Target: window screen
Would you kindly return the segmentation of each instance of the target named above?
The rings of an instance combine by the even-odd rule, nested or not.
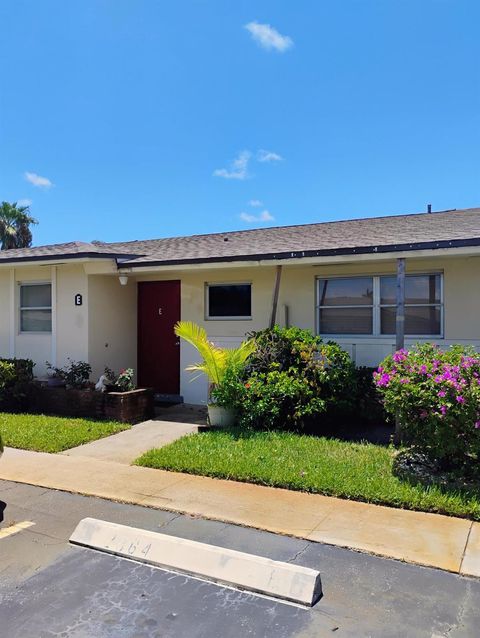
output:
[[[406,275],[405,280],[405,335],[441,335],[441,274],[423,274],[421,275]],[[395,334],[396,328],[396,278],[392,276],[380,277],[380,320],[381,334]]]
[[[320,279],[318,283],[319,311],[319,329],[321,334],[372,334],[373,326],[373,277],[356,277],[349,278]]]

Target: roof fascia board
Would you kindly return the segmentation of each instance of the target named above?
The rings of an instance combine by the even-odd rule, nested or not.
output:
[[[102,262],[109,260],[115,264],[115,256],[105,256],[94,254],[89,255],[91,256],[65,255],[42,257],[30,257],[14,259],[6,258],[0,260],[0,268],[5,267],[5,268],[30,267],[52,265],[72,264]]]
[[[157,261],[153,259],[149,261],[140,261],[130,263],[126,260],[121,263],[117,261],[119,268],[130,268],[135,270],[147,267],[160,266],[164,268],[168,266],[183,267],[188,265],[211,264],[227,264],[237,262],[261,262],[265,261],[287,263],[291,260],[339,256],[341,257],[366,255],[370,257],[377,254],[383,256],[392,254],[398,257],[403,254],[407,256],[424,251],[438,252],[442,250],[450,251],[457,248],[480,248],[480,238],[471,238],[473,239],[441,241],[366,247],[316,250],[258,254],[240,256],[182,259]]]
[[[220,260],[208,262],[171,264],[159,265],[144,263],[140,266],[130,267],[118,265],[119,273],[145,273],[174,271],[209,270],[218,268],[227,269],[255,267],[273,267],[279,264],[296,266],[309,265],[322,265],[346,263],[371,262],[386,261],[403,257],[411,259],[427,259],[443,257],[480,256],[480,246],[476,247],[465,247],[409,251],[355,254],[343,255],[335,255],[319,257],[309,257],[285,259],[273,259],[241,260],[224,262]]]

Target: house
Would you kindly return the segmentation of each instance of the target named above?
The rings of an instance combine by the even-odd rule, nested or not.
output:
[[[0,356],[30,358],[36,362],[36,375],[44,376],[46,360],[62,366],[68,358],[89,361],[97,378],[106,366],[116,369],[132,367],[138,371],[138,383],[167,395],[182,395],[187,402],[200,403],[206,399],[206,383],[200,379],[193,382],[184,368],[198,357],[190,346],[176,339],[172,327],[179,318],[203,324],[212,340],[222,346],[236,346],[248,332],[269,326],[277,290],[279,296],[274,315],[276,323],[304,327],[336,341],[349,352],[358,365],[374,366],[398,345],[427,340],[446,346],[455,343],[480,345],[480,209],[465,209],[171,238],[117,243],[69,243],[0,252]]]

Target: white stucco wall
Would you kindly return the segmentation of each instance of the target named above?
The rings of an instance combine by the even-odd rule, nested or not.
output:
[[[67,358],[77,361],[88,361],[88,295],[87,278],[82,265],[67,265],[56,268],[56,297],[57,301],[56,316],[55,350],[57,366],[62,367],[67,363]],[[82,294],[82,306],[75,306],[75,294]]]
[[[15,268],[13,280],[10,269],[0,268],[0,356],[10,356],[13,345],[15,356],[32,358],[37,362],[36,375],[44,375],[46,359],[63,366],[67,357],[91,362],[94,378],[98,378],[106,364],[116,370],[126,367],[137,368],[137,281],[180,279],[181,283],[181,318],[195,322],[205,327],[212,341],[225,347],[234,347],[251,331],[265,328],[269,322],[275,273],[275,266],[175,270],[138,275],[132,272],[127,286],[121,286],[115,274],[91,274],[95,267],[89,266],[87,275],[82,264],[61,264],[53,270],[51,266],[38,267],[24,266]],[[407,259],[407,272],[443,271],[444,275],[444,338],[438,341],[445,346],[458,342],[480,346],[480,257],[444,258],[435,259]],[[284,324],[284,307],[288,306],[290,324],[315,330],[316,278],[320,276],[367,274],[395,274],[395,261],[380,261],[376,263],[360,260],[356,263],[319,266],[284,266],[276,322]],[[54,339],[49,335],[19,333],[18,298],[18,284],[24,281],[50,281],[56,279],[56,314]],[[205,283],[252,282],[252,320],[210,321],[205,319]],[[376,365],[394,346],[394,338],[360,337],[338,339],[339,343],[349,351],[359,365]],[[180,350],[181,362],[181,392],[187,402],[200,403],[206,400],[206,382],[202,379],[193,382],[185,367],[198,359],[194,349],[182,342]],[[74,303],[75,293],[83,294],[83,306],[77,307]],[[12,280],[14,297],[13,320],[11,312]],[[12,320],[14,327],[13,336],[9,331]]]
[[[3,270],[0,270],[0,357],[7,358],[10,356],[10,272],[7,268]]]
[[[46,371],[46,360],[55,363],[52,348],[52,333],[22,333],[20,330],[20,315],[19,311],[20,297],[20,284],[31,282],[52,282],[52,266],[39,267],[34,267],[16,268],[14,272],[14,278],[15,282],[14,291],[14,356],[17,358],[31,358],[36,364],[34,371],[37,376],[43,376]]]
[[[19,267],[12,269],[1,269],[0,276],[0,356],[34,359],[36,376],[44,376],[46,372],[46,360],[55,365],[63,365],[68,357],[78,360],[86,360],[88,356],[86,288],[86,278],[82,265],[64,265],[60,267],[51,266]],[[52,333],[21,333],[20,328],[20,284],[30,282],[48,282],[52,284]],[[74,305],[74,293],[81,293],[84,298],[84,304],[81,308]],[[11,301],[13,298],[13,310]]]
[[[103,372],[106,365],[118,373],[120,369],[131,367],[137,369],[137,289],[135,281],[130,281],[127,286],[120,286],[118,276],[104,275],[89,275],[88,280],[88,308],[89,312],[88,327],[88,359],[92,367],[92,377],[97,380]]]
[[[138,280],[180,279],[182,288],[182,319],[191,320],[205,327],[212,341],[222,346],[231,347],[238,345],[248,332],[268,327],[275,274],[275,267],[249,268],[233,268],[163,273],[139,276]],[[442,259],[407,259],[407,273],[440,271],[444,273],[444,338],[437,340],[440,345],[448,346],[453,343],[470,343],[480,348],[480,286],[478,280],[480,273],[480,257]],[[284,325],[285,309],[288,305],[289,324],[316,331],[316,281],[317,277],[368,274],[375,275],[396,273],[396,262],[392,260],[373,263],[362,261],[356,263],[319,266],[287,266],[283,268],[277,315],[277,324]],[[252,282],[252,321],[209,321],[205,319],[204,294],[205,284],[218,282]],[[389,353],[394,350],[395,337],[360,337],[339,338],[338,342],[346,349],[359,365],[375,366]],[[190,373],[185,371],[185,367],[199,358],[191,346],[181,342],[181,392],[187,403],[205,403],[207,392],[207,382],[201,378],[192,382]],[[417,341],[406,338],[406,346]]]

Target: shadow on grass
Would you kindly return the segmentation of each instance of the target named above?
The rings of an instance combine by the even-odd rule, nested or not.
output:
[[[318,421],[308,425],[303,429],[272,430],[279,432],[288,432],[293,434],[306,435],[315,437],[330,438],[346,442],[360,443],[365,442],[383,446],[388,446],[391,444],[394,432],[394,427],[387,423],[381,422],[373,424],[362,424],[356,425],[342,421],[336,424],[329,422]],[[267,430],[242,428],[241,426],[233,426],[229,428],[222,428],[221,431],[228,432],[234,436],[240,438],[248,438],[254,435],[258,432],[264,432]],[[200,429],[204,431],[211,430],[218,430],[218,428],[205,426]]]
[[[410,485],[428,488],[434,487],[440,490],[444,495],[459,495],[466,499],[476,499],[480,502],[480,473],[474,474],[460,470],[454,471],[443,471],[433,462],[424,455],[411,449],[407,449],[399,452],[394,459],[392,471],[394,476]]]

